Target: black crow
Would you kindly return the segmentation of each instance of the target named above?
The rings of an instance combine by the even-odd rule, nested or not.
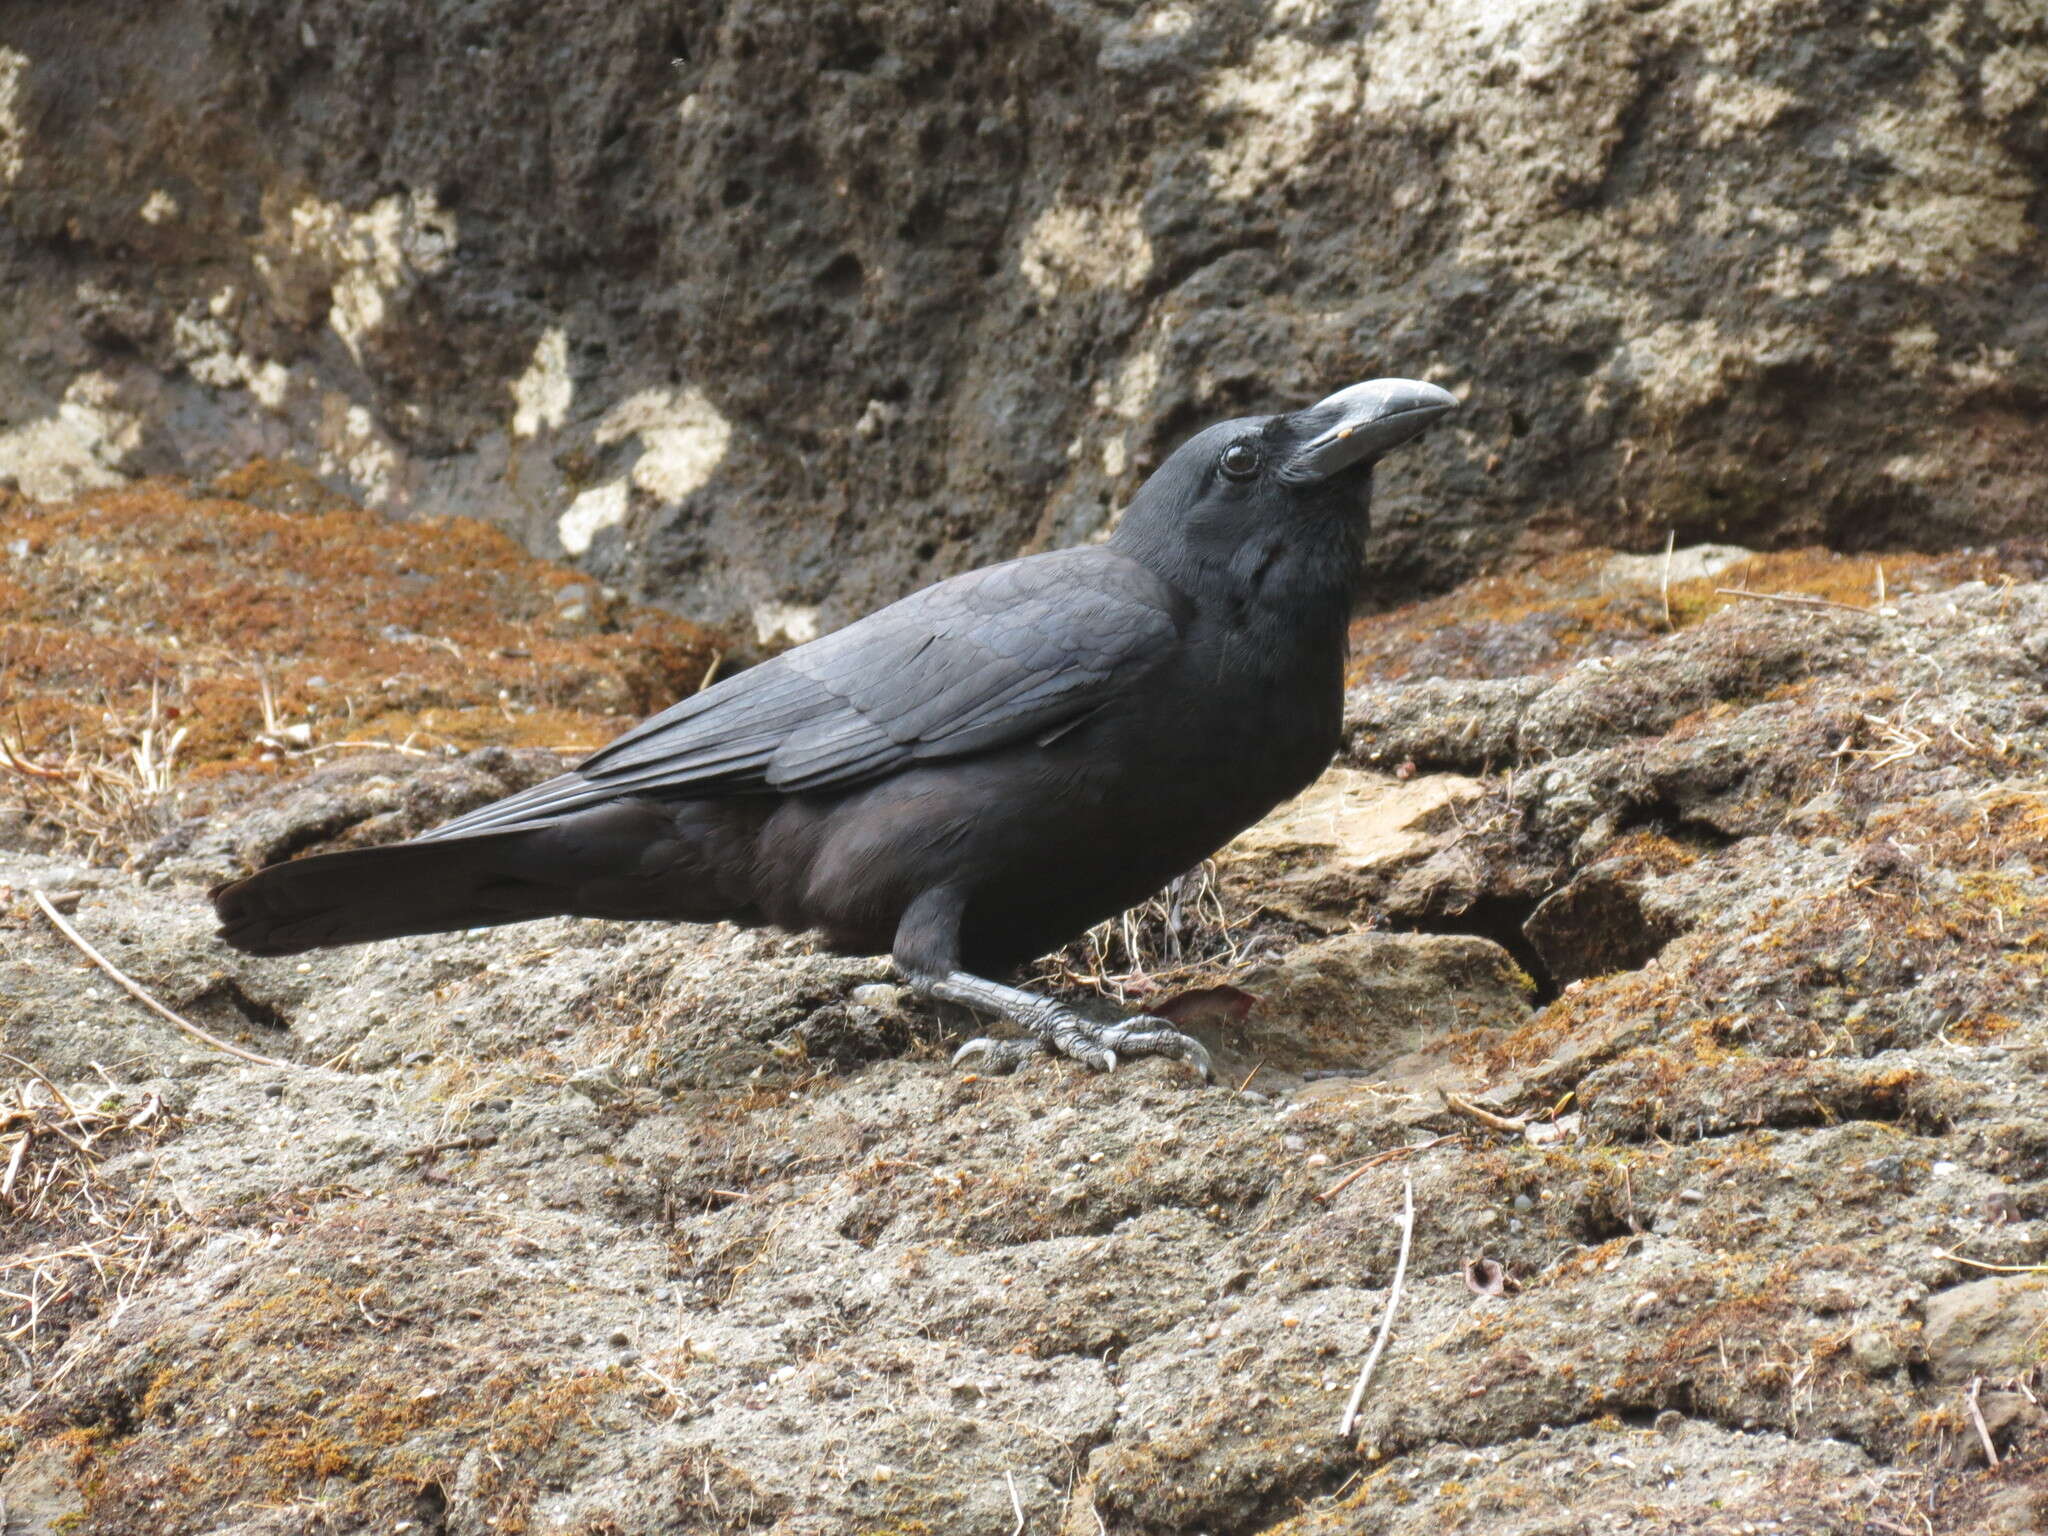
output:
[[[1031,1038],[961,1047],[999,1069],[1045,1047],[1108,1070],[1121,1052],[1165,1054],[1209,1070],[1204,1048],[1156,1017],[1100,1026],[1046,997],[994,980],[1156,891],[1317,777],[1338,747],[1348,620],[1360,592],[1372,464],[1455,407],[1454,396],[1427,383],[1387,379],[1353,385],[1300,412],[1227,421],[1196,434],[1144,483],[1105,544],[1019,558],[945,580],[674,705],[558,777],[400,844],[312,856],[271,866],[212,892],[227,943],[264,956],[557,915],[760,924],[816,933],[839,953],[888,953],[916,992],[1012,1020]]]

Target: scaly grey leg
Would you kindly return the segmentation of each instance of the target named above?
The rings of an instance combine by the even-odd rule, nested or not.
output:
[[[1027,1040],[1003,1041],[977,1037],[954,1053],[954,1065],[971,1062],[992,1073],[1007,1073],[1040,1052],[1057,1052],[1103,1072],[1115,1069],[1119,1053],[1163,1055],[1195,1067],[1207,1082],[1214,1079],[1207,1049],[1163,1019],[1142,1015],[1108,1025],[1097,1025],[1059,1003],[1026,990],[995,982],[955,969],[940,977],[911,976],[912,988],[926,996],[1007,1018],[1030,1032]]]

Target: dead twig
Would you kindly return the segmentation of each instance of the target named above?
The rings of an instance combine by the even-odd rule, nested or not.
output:
[[[1026,1524],[1025,1514],[1011,1472],[1005,1468],[1005,1479],[1016,1520],[1011,1536],[1021,1536]]]
[[[1934,1256],[1974,1268],[1993,1272],[2013,1274],[2048,1273],[2048,1264],[2007,1265],[1975,1260],[1945,1249],[1935,1249]]]
[[[498,1137],[490,1133],[475,1133],[406,1149],[398,1155],[405,1158],[430,1158],[447,1151],[487,1148],[496,1144]]]
[[[242,1048],[215,1036],[169,1009],[114,965],[85,939],[57,910],[39,889],[30,893],[49,921],[73,944],[122,988],[152,1011],[188,1035],[220,1051],[253,1064],[287,1070],[293,1065]]]
[[[1870,617],[1881,617],[1873,609],[1804,594],[1760,592],[1742,588],[1715,588],[1716,594],[1739,599],[1773,602],[1794,606],[1844,611]]]
[[[1979,1376],[1973,1376],[1970,1382],[1967,1395],[1967,1405],[1970,1417],[1982,1444],[1989,1467],[1995,1470],[2001,1463],[1979,1405],[1979,1395],[1983,1378]]]
[[[1440,1095],[1446,1107],[1452,1112],[1487,1128],[1508,1134],[1521,1135],[1526,1133],[1529,1123],[1526,1118],[1503,1116],[1480,1107],[1454,1094],[1440,1090]]]
[[[1401,1219],[1401,1241],[1398,1259],[1376,1340],[1362,1368],[1347,1405],[1339,1430],[1340,1437],[1350,1438],[1365,1392],[1390,1335],[1393,1319],[1400,1299],[1411,1247],[1414,1226],[1413,1177],[1404,1179],[1404,1204]]]
[[[1415,1154],[1449,1142],[1463,1142],[1463,1133],[1450,1133],[1427,1140],[1395,1147],[1370,1156],[1315,1198],[1326,1203],[1366,1173],[1393,1160]]]

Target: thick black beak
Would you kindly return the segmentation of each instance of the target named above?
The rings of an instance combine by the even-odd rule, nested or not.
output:
[[[1372,463],[1387,452],[1414,437],[1458,405],[1456,397],[1434,385],[1412,380],[1389,378],[1355,384],[1294,415],[1293,422],[1304,442],[1280,468],[1282,478],[1298,484],[1326,479],[1352,467]]]

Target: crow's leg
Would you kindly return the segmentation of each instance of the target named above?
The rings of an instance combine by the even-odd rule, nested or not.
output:
[[[1120,1053],[1162,1055],[1193,1065],[1207,1081],[1214,1077],[1207,1049],[1163,1019],[1143,1015],[1106,1025],[1095,1024],[1071,1009],[1027,990],[991,981],[961,969],[957,960],[960,905],[944,893],[932,892],[912,905],[899,927],[892,956],[917,994],[1009,1019],[1029,1032],[1028,1039],[1004,1041],[978,1037],[961,1046],[952,1058],[956,1065],[971,1063],[991,1073],[1007,1073],[1040,1052],[1056,1052],[1103,1071],[1114,1070]]]

